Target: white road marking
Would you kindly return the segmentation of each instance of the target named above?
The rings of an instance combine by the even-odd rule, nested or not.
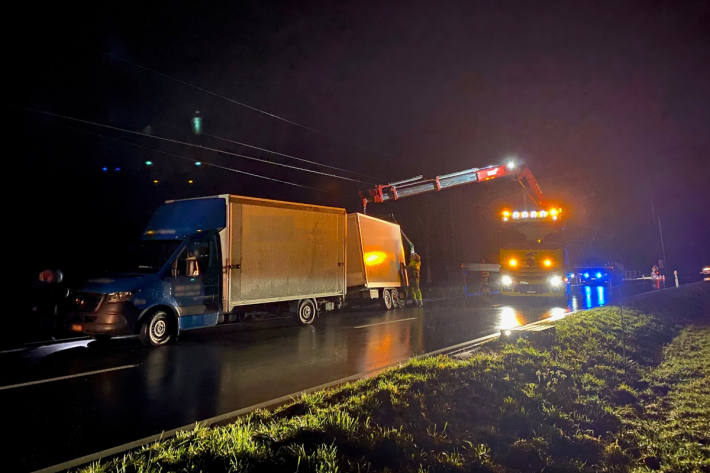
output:
[[[74,338],[43,340],[45,341],[32,342],[10,349],[0,351],[0,355],[18,352],[23,351],[28,351],[42,347],[46,346],[55,345],[62,345],[66,343],[74,342],[80,340],[86,340],[90,341],[94,339],[86,337],[72,337]]]
[[[63,376],[51,378],[4,386],[0,386],[0,391],[34,385],[64,380],[110,372],[132,368],[139,366],[139,364],[132,364],[130,365],[124,365],[116,367],[86,372]]]
[[[418,317],[410,317],[412,318],[399,319],[390,321],[386,321],[377,323],[370,324],[358,326],[353,327],[353,328],[358,329],[363,328],[380,325],[394,323],[417,319],[416,318]]]

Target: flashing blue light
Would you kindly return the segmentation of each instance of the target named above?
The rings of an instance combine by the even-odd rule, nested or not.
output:
[[[589,278],[589,274],[590,273],[586,272],[583,274],[584,278]]]
[[[598,272],[595,274],[596,278],[600,278],[602,277],[602,273],[600,272]]]
[[[194,165],[198,167],[202,166],[202,162],[201,161],[197,161],[193,164],[196,164]]]
[[[574,277],[574,273],[568,273],[568,278],[570,278],[570,279]]]
[[[148,166],[152,166],[153,164],[153,162],[149,160],[147,161],[145,161],[145,165]]]
[[[121,168],[120,167],[116,167],[115,170],[116,172],[120,172],[121,170]]]
[[[108,167],[103,167],[100,169],[104,172],[108,172]]]

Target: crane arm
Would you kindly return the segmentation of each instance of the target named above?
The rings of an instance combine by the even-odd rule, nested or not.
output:
[[[493,165],[480,168],[473,168],[432,178],[425,178],[421,175],[409,179],[382,185],[378,185],[360,193],[365,212],[369,203],[382,203],[389,200],[397,200],[401,198],[408,197],[430,192],[434,192],[469,183],[482,182],[507,176],[512,177],[521,184],[536,204],[545,207],[546,203],[541,189],[534,176],[526,165],[518,168],[504,165]]]
[[[538,205],[541,208],[545,208],[548,206],[540,186],[530,169],[526,166],[522,166],[515,178],[525,190],[534,203]]]

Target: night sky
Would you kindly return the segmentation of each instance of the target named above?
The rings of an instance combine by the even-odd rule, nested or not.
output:
[[[28,4],[6,14],[15,29],[7,62],[11,155],[5,157],[20,166],[9,179],[24,185],[13,193],[13,220],[21,222],[23,270],[29,277],[46,266],[59,266],[77,275],[98,269],[141,231],[153,210],[165,199],[228,193],[359,208],[358,189],[422,174],[430,176],[501,162],[514,155],[531,167],[549,199],[566,208],[571,258],[580,263],[615,261],[647,272],[660,253],[652,207],[661,218],[668,263],[686,279],[697,279],[701,266],[710,262],[710,2],[693,2],[307,2],[278,3],[259,1],[205,5],[162,2],[154,7],[121,3],[92,10],[62,4],[45,7]],[[499,208],[522,205],[522,192],[514,182],[473,185],[370,208],[376,214],[394,213],[421,252],[434,284],[456,279],[459,263],[495,259]],[[224,141],[239,141],[348,170],[317,169],[365,182],[355,182],[302,172],[50,117],[37,109],[297,166],[316,167]],[[310,187],[294,187],[207,166],[196,168],[190,158]],[[193,136],[189,122],[196,109],[204,116],[204,135]],[[300,124],[294,125],[235,104],[241,102]],[[178,81],[210,90],[214,96]],[[122,171],[101,172],[103,166]]]

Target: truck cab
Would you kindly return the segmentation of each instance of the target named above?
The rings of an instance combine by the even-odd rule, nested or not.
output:
[[[500,249],[501,267],[501,294],[509,296],[531,296],[564,297],[566,293],[564,275],[564,253],[562,249],[551,249],[530,248],[526,249]]]
[[[224,199],[201,199],[175,205],[161,207],[154,215],[140,239],[128,253],[118,270],[88,281],[82,286],[72,290],[69,297],[70,308],[68,322],[70,330],[102,338],[124,335],[138,335],[143,343],[153,345],[163,345],[176,338],[180,331],[216,325],[222,309],[222,276],[224,263],[220,233],[225,227]]]
[[[567,293],[567,283],[565,275],[567,268],[567,254],[565,249],[563,228],[560,223],[562,209],[552,208],[548,209],[514,211],[506,210],[502,212],[502,228],[499,234],[500,246],[500,272],[501,294],[505,296],[565,298]]]

